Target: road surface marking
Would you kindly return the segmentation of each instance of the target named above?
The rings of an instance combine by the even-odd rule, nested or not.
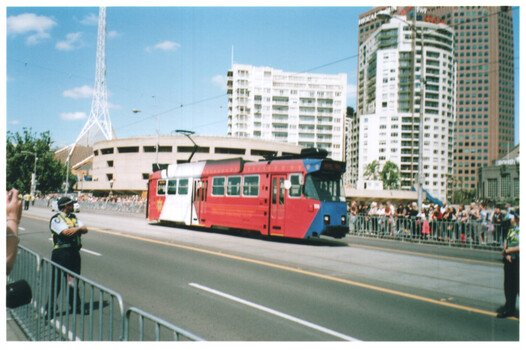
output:
[[[195,283],[189,283],[190,286],[197,288],[202,290],[225,298],[245,305],[268,313],[282,318],[302,325],[336,337],[348,341],[360,341],[360,340],[338,332],[292,316],[267,307],[251,302],[229,294]]]
[[[97,252],[93,251],[83,248],[81,248],[81,251],[85,252],[89,254],[91,254],[97,256],[101,256],[103,255]]]
[[[81,248],[81,251],[97,256],[101,256],[103,255],[99,253],[94,251],[83,248]],[[52,241],[52,238],[47,239],[50,241]]]
[[[297,273],[345,284],[389,294],[429,303],[436,304],[447,307],[494,317],[498,314],[496,312],[460,305],[445,301],[437,300],[412,294],[385,288],[337,277],[309,271],[287,266],[260,260],[242,257],[237,255],[229,254],[191,246],[152,239],[103,229],[95,228],[93,230],[99,232],[116,236],[157,244],[198,252],[206,254],[218,256],[234,260],[247,262],[291,272]],[[27,215],[34,219],[45,221],[47,220],[39,217]],[[483,261],[478,261],[482,264],[487,263]]]

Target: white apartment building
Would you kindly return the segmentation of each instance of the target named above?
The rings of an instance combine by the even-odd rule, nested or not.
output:
[[[306,147],[316,147],[326,149],[333,160],[345,161],[345,126],[347,75],[342,73],[338,75],[285,72],[269,67],[257,67],[249,65],[234,64],[228,73],[227,88],[229,96],[229,113],[228,136],[242,137],[285,142]]]
[[[448,175],[452,175],[453,147],[453,134],[455,118],[455,94],[454,31],[444,24],[420,21],[410,22],[403,17],[393,16],[390,20],[384,23],[363,42],[359,49],[357,111],[359,123],[358,177],[357,188],[364,188],[365,179],[364,174],[366,165],[375,160],[380,161],[380,170],[387,161],[397,164],[400,170],[401,189],[406,190],[417,187],[419,155],[420,118],[423,111],[423,188],[433,196],[441,200],[446,200]],[[424,71],[424,85],[421,84]]]

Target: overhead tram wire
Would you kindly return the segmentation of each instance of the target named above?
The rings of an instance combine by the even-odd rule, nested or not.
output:
[[[182,103],[175,107],[170,108],[162,112],[149,115],[142,119],[119,127],[118,129],[129,127],[150,118],[156,117],[185,107],[195,105],[217,99],[228,95],[227,94],[219,95],[188,103]],[[303,73],[311,72],[346,61],[357,58],[359,56],[356,54],[323,64],[303,71]],[[17,59],[10,59],[23,64],[27,67],[30,64],[41,69],[47,70],[67,75],[69,77],[75,76],[82,78],[82,76],[65,72],[25,61]],[[465,25],[471,23],[478,23],[479,19],[490,18],[488,17],[497,15],[501,12],[496,12],[496,13],[484,15],[482,16],[469,18],[469,21],[447,25],[454,28],[461,25]],[[472,66],[475,67],[491,64],[488,62],[483,63],[479,63]],[[516,11],[520,8],[517,6],[512,6],[512,11]],[[514,61],[519,59],[519,55],[513,58]],[[518,65],[514,65],[514,70],[518,70]],[[127,88],[114,85],[115,86],[127,90]],[[205,124],[201,126],[206,126],[209,124]],[[503,61],[509,60],[508,58]],[[211,124],[218,123],[215,122]],[[147,94],[140,94],[143,95]]]

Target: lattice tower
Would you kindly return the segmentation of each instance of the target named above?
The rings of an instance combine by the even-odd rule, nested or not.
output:
[[[106,57],[105,53],[106,41],[106,7],[101,7],[99,13],[98,32],[97,47],[96,64],[95,83],[90,114],[88,119],[77,139],[71,148],[68,158],[68,160],[77,145],[92,147],[95,142],[106,140],[110,140],[116,138],[110,119],[107,101],[106,70]]]

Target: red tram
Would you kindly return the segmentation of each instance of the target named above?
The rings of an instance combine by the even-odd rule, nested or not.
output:
[[[254,162],[247,162],[240,158],[179,164],[171,165],[150,175],[148,185],[147,220],[158,222],[172,222],[205,227],[223,227],[256,231],[263,235],[281,236],[302,239],[324,235],[341,238],[348,232],[347,211],[341,178],[345,168],[345,163],[327,159],[325,151],[307,149],[300,155],[270,159]]]

